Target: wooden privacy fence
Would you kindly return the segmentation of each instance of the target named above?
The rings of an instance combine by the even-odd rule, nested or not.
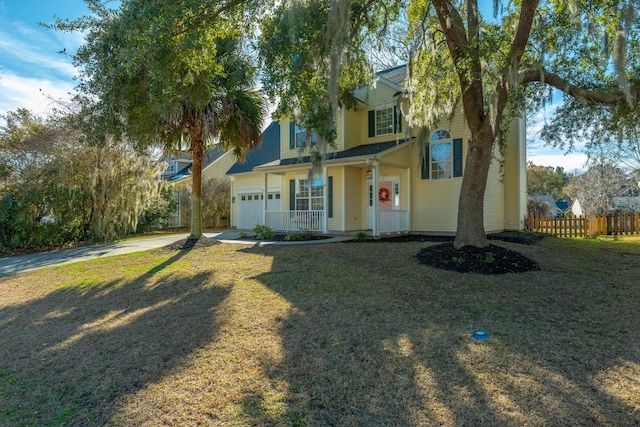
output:
[[[598,235],[636,235],[640,234],[640,212],[633,213],[604,214],[585,217],[567,218],[545,217],[527,217],[530,231],[553,235],[561,237],[590,237]]]

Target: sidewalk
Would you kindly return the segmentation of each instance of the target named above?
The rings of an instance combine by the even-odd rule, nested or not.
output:
[[[167,236],[133,239],[115,243],[105,243],[47,252],[12,256],[0,259],[0,277],[16,274],[46,267],[55,266],[98,258],[143,251],[163,247],[187,237],[189,233],[181,233]],[[248,241],[237,240],[242,232],[250,233],[250,230],[238,230],[234,229],[217,232],[204,232],[205,237],[214,238],[226,243],[263,245],[270,244],[296,244],[327,243],[349,239],[339,237],[318,241],[296,242],[263,242],[259,243]]]

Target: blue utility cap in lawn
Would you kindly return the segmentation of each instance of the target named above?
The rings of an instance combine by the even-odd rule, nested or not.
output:
[[[488,331],[482,330],[477,330],[473,332],[472,338],[479,341],[484,341],[488,338],[490,334]]]

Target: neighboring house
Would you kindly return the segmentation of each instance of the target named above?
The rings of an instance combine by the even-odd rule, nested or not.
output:
[[[226,151],[222,150],[220,146],[217,145],[213,148],[208,149],[204,159],[202,174],[202,182],[212,178],[223,180],[228,179],[226,172],[235,161],[235,159],[231,150]],[[193,164],[190,153],[185,152],[168,156],[164,160],[168,164],[167,169],[163,172],[162,177],[173,184],[177,184],[191,179]],[[169,219],[169,225],[173,227],[186,227],[190,225],[182,215],[183,201],[179,199],[179,194],[175,193],[178,203],[176,212]]]
[[[626,185],[619,186],[619,188],[611,198],[610,208],[607,213],[620,212],[636,212],[640,211],[640,190],[634,186]],[[573,203],[571,210],[575,216],[581,216],[586,214],[578,198]]]
[[[324,160],[322,174],[309,179],[311,158],[300,154],[299,147],[314,140],[315,135],[296,125],[287,116],[281,119],[280,126],[273,124],[264,132],[262,147],[249,155],[246,163],[236,163],[228,172],[232,180],[232,226],[246,230],[264,222],[275,230],[285,231],[304,230],[328,233],[352,232],[365,230],[374,235],[399,232],[416,232],[434,234],[455,234],[459,195],[465,163],[469,133],[462,112],[450,120],[443,120],[433,131],[423,147],[418,146],[417,129],[411,129],[398,110],[398,98],[402,93],[407,68],[403,66],[379,72],[375,84],[356,92],[359,106],[354,110],[343,109],[338,114],[336,148],[329,148]],[[485,197],[484,226],[487,232],[523,229],[526,212],[525,122],[523,118],[513,122],[507,136],[507,149],[501,171],[497,146],[489,173]],[[402,109],[410,106],[405,99]]]
[[[612,206],[615,211],[624,212],[633,212],[640,211],[640,191],[638,187],[627,185],[622,185],[612,200]]]
[[[576,198],[572,204],[571,206],[571,210],[574,216],[577,217],[583,216],[584,212],[580,203],[578,199]]]
[[[544,195],[533,195],[529,196],[530,198],[541,201],[547,204],[548,208],[547,213],[543,216],[550,217],[559,217],[563,215],[564,211],[560,209],[551,194],[546,194]],[[566,204],[568,209],[568,203],[562,202]]]
[[[570,209],[569,203],[567,201],[563,200],[561,201],[556,202],[556,204],[558,211],[558,216],[564,216]]]

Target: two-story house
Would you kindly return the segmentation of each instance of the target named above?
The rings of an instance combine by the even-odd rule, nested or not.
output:
[[[257,224],[267,224],[275,230],[285,231],[304,230],[327,233],[337,233],[367,230],[373,235],[401,232],[416,232],[432,234],[455,234],[458,203],[469,133],[461,110],[452,120],[444,120],[432,131],[423,147],[418,146],[417,129],[410,129],[397,109],[397,98],[402,92],[407,69],[403,66],[376,73],[375,84],[356,92],[356,96],[360,101],[356,109],[342,109],[338,115],[336,147],[329,149],[324,161],[322,173],[309,179],[310,157],[301,155],[298,148],[314,138],[313,134],[299,127],[288,118],[283,118],[279,125],[273,123],[263,136],[263,144],[246,164],[236,164],[228,172],[232,180],[232,225],[246,230]],[[501,160],[498,148],[489,174],[485,198],[484,225],[487,232],[522,229],[526,212],[526,176],[525,123],[523,118],[513,122],[508,133],[505,158]]]

